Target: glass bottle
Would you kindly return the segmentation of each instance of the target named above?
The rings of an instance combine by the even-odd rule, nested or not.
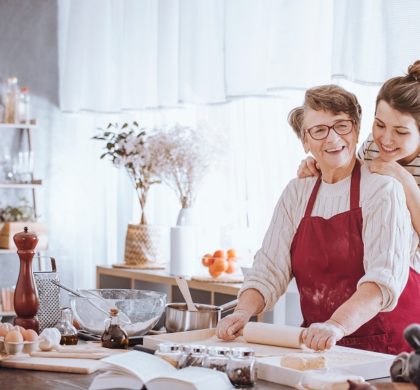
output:
[[[227,365],[229,360],[230,348],[224,347],[213,346],[208,348],[208,353],[204,360],[203,366],[206,368],[214,369],[222,372],[226,372]]]
[[[227,374],[232,384],[236,387],[244,388],[245,387],[252,387],[255,385],[256,377],[255,358],[253,349],[244,347],[237,348],[232,348],[232,352],[229,360],[227,366]]]
[[[179,344],[171,343],[160,343],[158,346],[158,350],[156,350],[155,355],[165,360],[175,367],[176,368],[178,368],[180,360],[183,354],[182,355],[181,347]]]
[[[78,334],[77,329],[73,326],[72,321],[72,314],[71,309],[66,307],[61,309],[61,318],[58,322],[55,327],[60,331],[61,335],[60,345],[76,345],[78,342]]]
[[[7,79],[7,83],[4,95],[5,113],[5,123],[17,123],[17,106],[18,102],[19,92],[18,82],[16,77],[11,77]]]
[[[128,349],[129,340],[126,332],[120,325],[119,312],[117,308],[110,308],[110,316],[105,322],[105,330],[101,338],[102,346],[106,348],[117,349]]]
[[[19,123],[26,124],[30,125],[30,100],[29,89],[28,87],[24,87],[19,90],[21,91],[20,92],[18,102],[18,115]]]

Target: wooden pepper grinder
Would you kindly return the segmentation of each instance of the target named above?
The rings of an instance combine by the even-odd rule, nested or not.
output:
[[[39,333],[39,323],[36,316],[39,306],[39,299],[32,271],[32,265],[33,257],[35,253],[34,250],[38,242],[38,237],[33,233],[29,233],[26,226],[23,231],[14,235],[13,239],[18,250],[17,252],[20,259],[20,270],[15,290],[14,299],[14,308],[17,315],[14,321],[14,325],[18,325],[23,327],[26,329],[32,329],[38,333]]]

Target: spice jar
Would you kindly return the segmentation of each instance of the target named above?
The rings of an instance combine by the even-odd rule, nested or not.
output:
[[[213,346],[208,348],[208,353],[204,360],[203,366],[207,368],[214,369],[222,372],[226,372],[227,364],[229,360],[230,348],[224,347]]]
[[[165,360],[175,367],[176,368],[178,368],[180,360],[183,355],[183,352],[181,351],[181,347],[179,344],[171,343],[161,343],[158,345],[158,349],[155,353],[155,355]]]
[[[207,347],[203,345],[185,345],[183,348],[183,355],[179,364],[180,368],[190,367],[188,366],[202,367],[207,351]]]
[[[60,345],[76,345],[78,342],[78,333],[77,329],[73,326],[72,321],[72,314],[71,309],[66,307],[61,309],[61,318],[54,327],[58,329],[61,335]]]
[[[253,387],[255,383],[256,377],[255,358],[254,354],[254,350],[250,348],[241,347],[239,348],[233,348],[227,365],[227,374],[232,384],[236,387]]]

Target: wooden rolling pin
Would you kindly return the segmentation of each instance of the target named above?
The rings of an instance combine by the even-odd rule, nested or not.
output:
[[[302,344],[302,333],[305,328],[283,325],[276,325],[264,323],[248,322],[243,329],[243,336],[248,343],[253,343],[290,348],[301,348]]]

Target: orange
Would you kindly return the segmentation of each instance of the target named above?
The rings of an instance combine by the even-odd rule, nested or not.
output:
[[[227,255],[228,259],[232,259],[237,257],[237,255],[235,249],[228,249],[227,251]]]
[[[218,258],[224,258],[226,257],[224,251],[222,250],[216,250],[213,255],[213,257]]]
[[[212,259],[212,255],[210,254],[205,254],[202,258],[202,264],[207,267],[209,266],[212,261],[211,261]]]
[[[219,276],[224,272],[222,271],[218,271],[214,270],[212,265],[210,266],[209,267],[209,272],[211,276],[215,278]]]
[[[219,257],[215,257],[214,260],[213,264],[211,266],[214,272],[223,272],[227,269],[228,265],[228,261],[223,258]]]
[[[228,262],[228,266],[226,270],[225,271],[226,273],[231,274],[235,272],[236,270],[236,266],[234,260],[235,259],[229,259]]]

